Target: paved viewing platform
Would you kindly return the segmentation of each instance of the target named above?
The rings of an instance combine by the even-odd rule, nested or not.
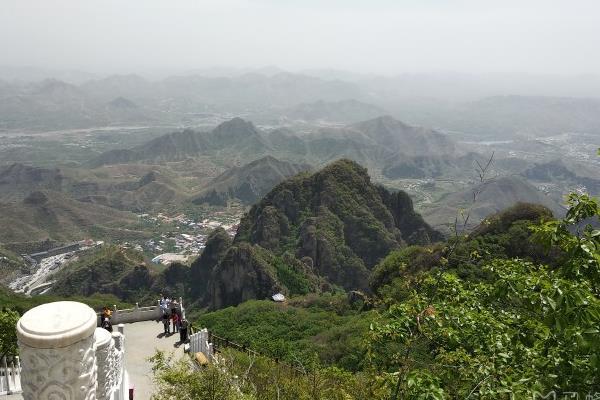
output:
[[[135,399],[150,399],[153,389],[151,365],[148,361],[148,358],[155,354],[156,349],[167,352],[174,352],[176,357],[180,357],[184,355],[183,346],[174,347],[179,340],[179,333],[164,337],[162,323],[153,321],[144,321],[126,324],[124,329],[126,340],[125,365],[128,371],[131,384],[135,386]]]
[[[19,357],[9,359],[3,358],[0,368],[0,398],[14,400],[18,399],[39,400],[61,399],[70,400],[130,400],[132,391],[135,399],[149,399],[155,391],[150,358],[159,350],[178,359],[184,356],[184,344],[179,342],[180,336],[178,332],[165,335],[159,305],[119,310],[115,307],[111,316],[114,328],[112,333],[98,326],[100,315],[85,304],[69,301],[41,304],[26,312],[17,322],[17,334],[19,341]],[[212,360],[213,346],[209,341],[209,333],[205,328],[193,334],[189,332],[191,354],[203,353],[207,360]],[[181,299],[175,305],[181,314],[186,317]]]
[[[143,321],[132,323],[124,324],[125,342],[126,349],[125,356],[125,365],[129,374],[129,380],[134,389],[135,399],[145,400],[149,399],[154,391],[154,386],[152,380],[152,373],[151,364],[147,359],[155,354],[156,350],[160,350],[169,353],[173,353],[176,358],[184,356],[183,345],[176,346],[179,340],[179,333],[172,334],[169,336],[164,336],[163,331],[163,323],[154,321]],[[0,397],[1,399],[12,400],[23,400],[22,394],[14,394]]]

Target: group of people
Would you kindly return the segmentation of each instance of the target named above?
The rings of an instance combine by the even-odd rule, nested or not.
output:
[[[161,294],[159,302],[160,303],[161,317],[164,329],[164,335],[167,336],[179,332],[180,338],[180,343],[185,343],[188,339],[188,330],[189,324],[186,318],[182,317],[181,308],[176,300],[172,300],[168,297]],[[112,314],[112,310],[105,306],[102,310],[100,317],[100,326],[110,332],[113,331],[111,320]]]
[[[171,323],[172,325],[172,333],[180,332],[180,343],[185,343],[187,340],[189,322],[182,315],[181,308],[176,300],[172,300],[167,296],[161,294],[159,300],[161,315],[164,331],[164,335],[167,336],[171,334]]]

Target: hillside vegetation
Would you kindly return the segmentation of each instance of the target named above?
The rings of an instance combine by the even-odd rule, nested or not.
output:
[[[229,382],[232,376],[241,373],[243,377],[236,384],[242,393],[221,392],[226,399],[278,397],[284,399],[312,398],[377,399],[403,398],[412,399],[496,398],[529,398],[537,393],[593,393],[598,390],[600,371],[600,295],[598,285],[600,262],[598,231],[589,225],[576,236],[569,232],[570,226],[585,220],[598,222],[600,211],[597,201],[586,196],[571,195],[566,220],[553,220],[549,210],[539,205],[520,204],[489,218],[471,234],[442,245],[409,247],[392,253],[376,266],[371,282],[374,294],[365,302],[356,303],[341,297],[296,297],[285,304],[251,302],[200,316],[200,323],[228,339],[261,352],[263,357],[250,356],[233,350],[221,349],[225,366],[217,373],[193,373],[198,385],[215,389],[216,382]],[[167,361],[173,370],[157,369],[157,377],[167,389],[190,377]],[[319,347],[323,339],[328,340],[325,348]],[[276,363],[275,358],[286,360],[286,364]]]
[[[278,160],[271,156],[267,156],[239,167],[234,167],[229,169],[212,180],[199,194],[195,195],[192,201],[197,204],[206,203],[213,205],[218,205],[225,206],[229,200],[236,199],[246,204],[251,205],[261,198],[270,190],[279,183],[289,177],[310,169],[310,166],[303,164],[296,164]]]
[[[393,193],[372,184],[366,170],[350,160],[340,160],[313,174],[301,174],[286,180],[272,190],[243,217],[233,244],[229,246],[219,245],[219,236],[210,239],[203,255],[192,265],[192,269],[203,272],[209,281],[204,298],[214,308],[236,304],[252,298],[264,298],[281,291],[287,294],[301,294],[311,291],[329,291],[338,286],[348,289],[367,288],[370,269],[391,250],[408,244],[427,243],[441,239],[441,235],[429,227],[413,209],[411,201],[404,192]],[[220,257],[213,255],[209,248],[219,249]]]
[[[138,236],[142,238],[145,234],[134,229],[138,219],[133,214],[104,206],[81,202],[73,199],[69,196],[53,190],[33,191],[26,198],[18,202],[0,203],[0,224],[3,228],[0,232],[0,243],[36,241],[42,241],[49,238],[60,241],[80,240],[87,237],[102,239]]]
[[[139,253],[116,246],[106,246],[87,253],[77,261],[69,264],[55,275],[55,282],[52,287],[51,294],[58,296],[90,296],[95,294],[112,295],[131,303],[149,301],[153,303],[158,294],[152,295],[151,287],[156,279],[146,264],[144,259]]]

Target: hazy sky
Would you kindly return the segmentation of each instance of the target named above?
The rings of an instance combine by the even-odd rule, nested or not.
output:
[[[217,0],[213,1],[187,0],[38,0],[2,0],[0,7],[0,64],[58,68],[72,68],[102,72],[128,72],[165,69],[180,70],[218,66],[256,67],[273,64],[293,71],[308,68],[333,68],[364,72],[386,73],[455,71],[460,72],[517,72],[563,74],[598,73],[600,69],[600,0],[393,0],[387,1],[319,0]]]

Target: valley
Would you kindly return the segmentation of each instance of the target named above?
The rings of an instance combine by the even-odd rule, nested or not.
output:
[[[359,123],[322,125],[323,119],[315,123],[304,122],[302,128],[285,120],[276,125],[256,125],[240,118],[226,120],[228,114],[215,113],[203,120],[204,128],[174,132],[174,126],[118,126],[30,132],[4,131],[0,147],[4,167],[0,167],[0,217],[13,228],[0,233],[0,244],[11,249],[19,249],[22,243],[49,239],[62,241],[92,238],[131,247],[160,263],[169,259],[189,262],[202,251],[208,231],[218,225],[203,225],[201,221],[216,222],[220,213],[239,219],[244,211],[280,181],[301,171],[315,169],[344,156],[365,165],[375,181],[391,189],[406,191],[412,198],[415,206],[435,228],[448,233],[458,210],[472,207],[469,193],[478,185],[476,162],[484,163],[493,153],[493,162],[485,178],[491,182],[500,179],[506,187],[502,189],[505,199],[492,195],[477,205],[471,223],[476,224],[486,216],[519,201],[543,202],[558,215],[566,193],[574,190],[594,195],[600,192],[600,164],[593,154],[596,135],[569,133],[554,136],[517,138],[497,141],[479,140],[473,135],[451,131],[443,133],[407,125],[390,117],[380,117]],[[222,222],[234,234],[235,220]],[[18,221],[13,218],[23,212]]]
[[[600,400],[600,2],[592,0],[420,1],[160,1],[3,0],[0,19],[0,400]]]
[[[429,365],[415,373],[435,377],[455,397],[469,397],[464,385],[454,388],[455,375],[443,372],[446,365],[459,365],[463,381],[481,377],[477,365],[496,362],[489,337],[505,331],[548,331],[548,306],[549,286],[572,292],[575,278],[560,269],[579,268],[564,260],[566,238],[550,240],[550,252],[538,240],[545,230],[557,225],[562,236],[578,230],[560,219],[579,205],[593,221],[593,199],[600,194],[600,164],[594,118],[565,118],[558,129],[546,129],[546,113],[575,113],[542,99],[491,99],[455,106],[453,118],[433,108],[424,114],[396,108],[397,102],[360,91],[360,85],[292,75],[230,78],[227,90],[211,78],[178,77],[156,83],[124,75],[72,86],[51,82],[20,89],[0,102],[0,116],[18,96],[33,96],[35,116],[16,112],[0,129],[0,297],[12,307],[23,311],[35,304],[56,299],[75,299],[94,305],[155,304],[158,292],[185,299],[189,320],[223,340],[260,353],[269,372],[279,364],[356,388],[359,398],[383,398],[404,380],[395,377],[401,365]],[[498,365],[496,370],[509,380],[527,373],[525,365],[544,364],[531,348],[543,346],[549,353],[564,349],[562,336],[554,341],[528,337],[525,344],[498,338],[503,347],[525,346],[531,359]],[[577,290],[597,308],[588,270],[577,272],[584,283]],[[234,362],[219,373],[228,374],[245,364],[244,353],[222,349]],[[590,333],[596,316],[582,318],[577,329]],[[539,112],[538,117],[520,114],[515,105],[524,104]],[[505,109],[516,115],[513,125],[495,117]],[[543,295],[521,282],[542,282]],[[490,118],[485,125],[476,113],[485,109]],[[573,363],[577,354],[563,354],[565,364]],[[515,297],[532,309],[525,311],[513,303]],[[587,255],[576,253],[575,259],[591,265]],[[536,370],[551,376],[552,368],[538,366]],[[425,115],[432,125],[414,123]],[[304,374],[289,385],[305,383]],[[595,374],[587,363],[586,376]]]

